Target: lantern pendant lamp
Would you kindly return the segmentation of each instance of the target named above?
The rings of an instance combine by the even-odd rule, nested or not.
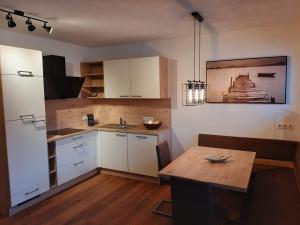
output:
[[[203,20],[203,18],[198,12],[194,12],[191,14],[194,18],[194,80],[189,80],[185,83],[182,86],[182,91],[183,95],[182,97],[184,106],[194,106],[198,105],[203,104],[206,102],[206,86],[205,82],[201,81],[200,82],[200,62],[201,32],[201,23]],[[196,78],[196,25],[197,21],[199,25],[199,38],[198,36],[199,42],[199,52],[198,54],[199,58],[199,78],[197,81]]]

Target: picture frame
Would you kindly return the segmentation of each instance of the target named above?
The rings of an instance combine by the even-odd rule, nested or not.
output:
[[[210,61],[206,62],[207,101],[207,103],[217,103],[228,104],[232,103],[243,104],[286,104],[287,74],[287,56],[273,56],[271,57],[248,58],[240,59],[233,59]]]

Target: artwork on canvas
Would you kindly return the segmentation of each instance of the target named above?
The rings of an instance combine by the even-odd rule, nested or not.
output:
[[[207,103],[254,103],[277,104],[282,104],[286,103],[286,87],[287,65],[287,56],[281,56],[279,57],[251,58],[249,59],[225,60],[219,61],[207,61],[206,65],[207,87]]]

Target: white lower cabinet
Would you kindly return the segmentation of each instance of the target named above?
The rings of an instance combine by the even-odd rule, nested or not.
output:
[[[49,190],[48,158],[47,149],[47,141],[45,119],[44,117],[40,118],[36,118],[35,122],[18,120],[15,121],[5,122],[8,161],[9,175],[11,198],[11,205],[12,207]]]
[[[97,131],[86,133],[60,140],[56,142],[56,151],[57,173],[57,181],[58,185],[60,185],[92,170],[97,168]]]
[[[151,135],[133,134],[128,134],[128,158],[129,172],[143,175],[157,177],[158,175],[158,166],[156,150],[156,146],[158,142],[158,137],[156,136]]]
[[[102,131],[100,132],[101,136],[101,149],[102,155],[101,153],[102,167],[104,168],[128,172],[128,168],[127,147],[127,133],[122,133],[110,132]]]

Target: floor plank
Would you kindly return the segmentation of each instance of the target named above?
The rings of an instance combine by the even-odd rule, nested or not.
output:
[[[59,194],[13,216],[0,219],[0,225],[66,225],[171,225],[171,219],[160,215],[153,214],[151,210],[156,203],[163,199],[170,199],[170,190],[168,186],[161,187],[155,184],[107,175],[102,174],[94,177]]]

